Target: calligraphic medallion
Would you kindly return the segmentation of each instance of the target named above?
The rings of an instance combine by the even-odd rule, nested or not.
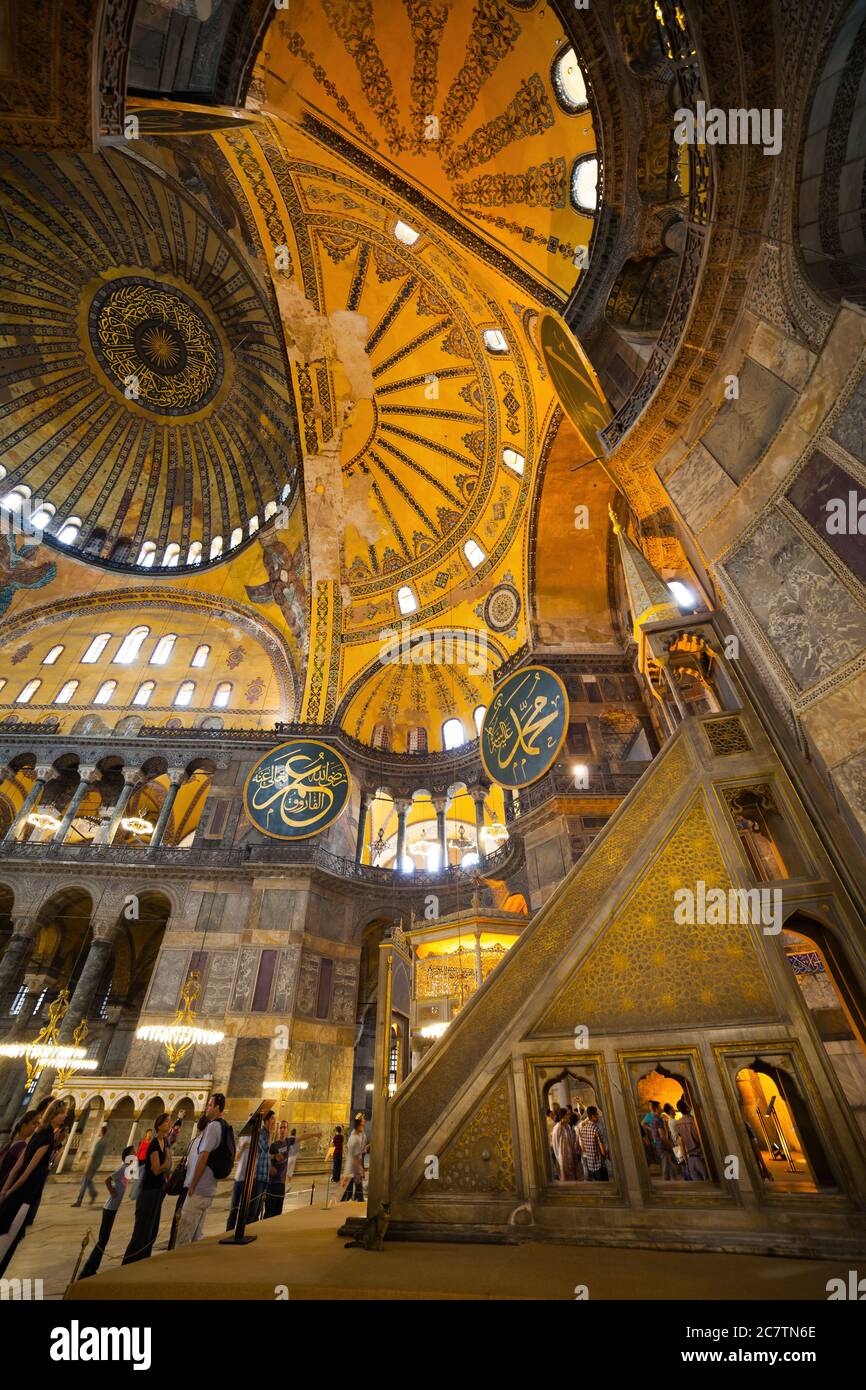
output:
[[[176,286],[143,277],[126,276],[108,281],[96,291],[88,313],[88,332],[95,357],[110,380],[129,399],[165,415],[181,415],[199,411],[215,397],[223,379],[223,354],[219,338],[202,309]]]
[[[338,819],[348,804],[350,785],[349,769],[342,756],[327,744],[311,739],[296,739],[271,749],[253,768],[247,779],[244,790],[244,807],[247,817],[255,827],[265,835],[282,840],[299,840],[318,834]]]
[[[543,358],[562,409],[587,442],[600,456],[604,451],[597,434],[612,420],[612,413],[594,371],[580,345],[558,314],[548,312],[542,316],[538,329],[538,339]]]
[[[515,789],[527,786],[542,777],[554,763],[565,740],[569,719],[569,701],[564,685],[555,673],[541,666],[523,667],[506,678],[496,689],[483,721],[480,737],[480,753],[486,773],[501,786]]]

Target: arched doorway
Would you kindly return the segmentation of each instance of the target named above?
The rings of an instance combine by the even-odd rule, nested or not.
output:
[[[782,944],[806,1005],[847,1100],[862,1131],[866,1136],[866,992],[838,938],[825,924],[802,912],[797,912],[787,920],[782,935]]]
[[[816,1124],[796,1078],[791,1071],[761,1057],[756,1057],[750,1066],[743,1067],[737,1072],[736,1081],[747,1137],[763,1183],[774,1183],[774,1190],[785,1192],[814,1192],[821,1188],[835,1187],[836,1183]]]

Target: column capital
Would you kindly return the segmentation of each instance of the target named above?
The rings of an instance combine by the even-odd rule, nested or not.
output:
[[[142,785],[147,781],[145,774],[138,767],[130,767],[125,765],[120,769],[124,784],[133,786]]]
[[[171,785],[177,787],[181,785],[185,780],[187,775],[185,767],[171,767],[167,769],[167,774]]]
[[[10,915],[13,926],[13,935],[21,937],[30,937],[35,935],[39,925],[36,913],[26,911],[16,914],[14,909]]]
[[[432,804],[437,815],[446,811],[449,799],[446,793],[442,795],[435,795],[431,797]]]
[[[92,919],[90,925],[93,938],[93,944],[100,942],[107,944],[112,944],[121,931],[121,925],[116,915],[112,916],[103,916]]]
[[[475,784],[468,789],[471,797],[474,801],[482,801],[486,800],[489,790],[490,789],[479,784]]]
[[[48,782],[58,775],[53,764],[37,764],[31,769],[35,779],[44,782]]]
[[[102,780],[103,773],[94,765],[79,766],[80,784],[89,784],[94,785]]]

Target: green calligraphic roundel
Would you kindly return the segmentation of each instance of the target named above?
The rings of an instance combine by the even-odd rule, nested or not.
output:
[[[494,781],[505,787],[520,788],[531,784],[548,772],[561,750],[568,729],[569,703],[564,685],[556,674],[544,667],[533,666],[520,669],[509,676],[497,687],[485,715],[480,736],[480,753],[485,770]]]
[[[282,840],[299,840],[318,834],[334,822],[347,807],[350,787],[350,774],[346,762],[333,748],[317,740],[297,739],[275,747],[255,765],[247,779],[244,791],[245,813],[254,826],[264,834]]]

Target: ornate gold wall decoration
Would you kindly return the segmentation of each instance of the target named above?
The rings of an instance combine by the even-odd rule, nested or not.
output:
[[[472,1110],[471,1117],[445,1147],[439,1159],[439,1178],[430,1180],[422,1178],[415,1195],[434,1197],[443,1192],[458,1193],[513,1193],[517,1191],[513,1141],[514,1122],[511,1105],[508,1077],[504,1075],[490,1087],[486,1100]]]
[[[572,1035],[577,1023],[606,1033],[650,1028],[735,1022],[776,1017],[777,1010],[747,924],[710,925],[675,923],[675,890],[684,886],[695,891],[698,880],[727,892],[733,886],[701,796],[691,804],[650,866],[603,929],[563,990],[558,994],[533,1031],[537,1035]]]

